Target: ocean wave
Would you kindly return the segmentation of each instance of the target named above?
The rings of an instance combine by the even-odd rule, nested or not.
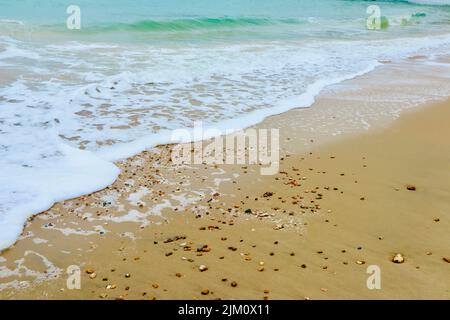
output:
[[[146,20],[130,23],[113,23],[101,26],[94,26],[85,28],[85,31],[91,32],[100,31],[128,31],[149,32],[153,31],[157,32],[166,31],[187,31],[207,29],[216,29],[240,27],[253,26],[294,25],[298,25],[308,23],[308,20],[305,20],[297,18],[275,19],[271,18],[231,17],[213,18],[204,17],[200,18],[179,19],[163,20]]]

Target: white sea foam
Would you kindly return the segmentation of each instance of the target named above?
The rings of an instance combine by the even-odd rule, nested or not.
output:
[[[443,36],[426,39],[410,38],[379,41],[322,41],[246,44],[222,46],[216,44],[185,47],[160,47],[141,45],[129,45],[87,44],[72,42],[67,45],[43,45],[31,44],[0,36],[0,64],[10,66],[8,70],[20,76],[0,86],[0,249],[12,245],[20,233],[24,223],[29,216],[47,209],[55,202],[89,193],[107,186],[116,179],[119,170],[112,162],[132,155],[154,145],[170,142],[171,130],[191,127],[194,120],[202,119],[206,127],[212,127],[222,130],[244,128],[262,121],[266,117],[297,107],[309,107],[323,88],[371,71],[378,65],[378,61],[431,50],[448,45],[450,37]],[[172,204],[168,201],[154,210],[154,215]]]

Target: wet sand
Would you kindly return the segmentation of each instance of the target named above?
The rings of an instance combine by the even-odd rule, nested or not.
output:
[[[295,110],[266,120],[259,128],[280,128],[281,156],[279,174],[262,177],[259,166],[232,165],[218,166],[196,165],[181,167],[170,164],[170,146],[162,146],[119,163],[122,173],[113,185],[94,194],[57,204],[28,223],[21,238],[14,246],[0,255],[0,298],[25,299],[279,299],[450,299],[450,187],[450,146],[449,137],[450,100],[407,112],[389,126],[383,126],[355,135],[343,135],[339,138],[313,133],[307,139],[300,129],[289,126],[290,121],[330,102],[325,94],[310,110]],[[68,290],[66,269],[73,264],[81,268],[81,290]],[[367,268],[372,265],[380,266],[381,274],[381,290],[368,290],[367,285]],[[404,263],[391,262],[396,253],[403,255]]]

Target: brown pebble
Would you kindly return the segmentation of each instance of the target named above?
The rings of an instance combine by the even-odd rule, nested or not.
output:
[[[210,293],[209,289],[203,289],[201,292],[202,295],[208,295]]]
[[[237,287],[237,285],[238,285],[236,281],[232,281],[234,282],[231,282],[231,287]]]
[[[406,186],[407,190],[414,191],[416,190],[416,186],[410,184]]]

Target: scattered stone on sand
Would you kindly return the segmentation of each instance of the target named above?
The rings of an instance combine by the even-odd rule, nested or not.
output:
[[[358,261],[357,259],[356,264],[361,265],[365,264],[365,261],[359,260]]]
[[[263,195],[263,197],[267,197],[265,198],[273,196],[275,194],[273,192],[267,191],[269,192],[265,192]]]
[[[232,286],[230,287],[237,287],[237,285],[238,285],[236,281],[232,281],[230,285]]]
[[[398,253],[392,258],[392,262],[399,264],[404,263],[405,259],[402,254]]]
[[[450,263],[450,258],[446,257],[443,257],[442,260],[448,263]]]
[[[95,272],[93,274],[92,272],[89,276],[90,279],[95,279],[97,275]]]
[[[200,265],[199,268],[200,271],[203,272],[208,270],[208,268],[204,265]]]
[[[412,191],[416,191],[416,186],[411,184],[408,184],[406,187],[406,189]]]

